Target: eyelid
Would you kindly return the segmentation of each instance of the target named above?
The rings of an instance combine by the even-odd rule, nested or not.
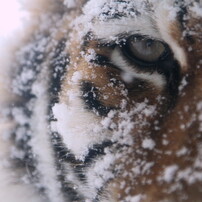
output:
[[[99,46],[103,47],[105,46],[109,47],[122,46],[130,37],[134,37],[141,38],[146,39],[144,40],[150,39],[152,40],[161,42],[165,44],[165,43],[162,39],[154,37],[152,37],[148,35],[133,34],[129,33],[123,33],[119,35],[117,35],[114,37],[107,40],[108,39],[98,39],[99,45]]]

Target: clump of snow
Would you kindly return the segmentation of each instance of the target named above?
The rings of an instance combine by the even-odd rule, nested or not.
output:
[[[71,81],[75,84],[76,84],[81,80],[82,76],[82,72],[79,71],[75,71],[72,76]]]
[[[154,149],[155,145],[155,142],[151,139],[147,138],[145,139],[144,139],[142,143],[142,147],[145,149],[149,149],[150,150]]]
[[[193,6],[191,7],[190,8],[191,11],[195,13],[197,17],[202,17],[202,3],[200,2],[201,3],[193,2]]]
[[[147,123],[144,118],[147,117],[156,115],[155,114],[155,106],[149,105],[147,104],[147,100],[141,103],[137,103],[134,107],[134,108],[129,111],[128,112],[125,108],[126,101],[125,103],[123,99],[122,106],[122,111],[119,112],[113,111],[109,113],[107,118],[106,118],[100,123],[105,124],[102,126],[107,127],[113,129],[113,135],[111,139],[115,142],[119,142],[121,144],[132,145],[134,142],[134,138],[131,132],[135,128],[142,127],[146,125]],[[113,122],[113,117],[114,117],[118,114],[119,119],[118,123]],[[137,120],[134,120],[134,116],[137,117]]]
[[[144,200],[145,196],[141,194],[133,196],[127,196],[125,199],[126,202],[142,202],[140,201]]]
[[[95,191],[97,190],[96,189],[100,189],[103,185],[105,183],[110,179],[114,178],[114,174],[111,169],[112,165],[113,165],[116,158],[115,158],[114,154],[113,154],[109,152],[105,151],[106,153],[104,157],[95,162],[91,169],[89,169],[88,173],[87,173],[89,185],[95,188]]]
[[[28,118],[23,112],[22,108],[18,108],[16,107],[12,109],[12,114],[15,120],[17,120],[20,125],[23,125],[29,121]]]
[[[186,147],[182,147],[181,149],[176,152],[176,154],[178,157],[186,155],[189,151],[188,150]]]
[[[182,180],[189,184],[190,185],[194,184],[194,183],[202,181],[202,171],[201,173],[202,167],[202,163],[201,165],[202,160],[201,156],[202,152],[202,147],[200,142],[197,147],[198,151],[198,153],[195,159],[194,160],[193,164],[188,165],[188,166],[183,169],[180,169],[178,165],[176,164],[168,166],[164,169],[164,172],[162,176],[157,179],[161,182],[164,181],[170,183],[172,182],[173,184],[169,191],[171,192],[181,189],[181,182]],[[186,155],[189,151],[187,148],[184,147],[180,150],[175,154],[180,157]]]
[[[64,5],[68,7],[66,8],[74,8],[78,5],[77,4],[76,0],[64,0]]]
[[[173,165],[166,167],[164,171],[164,173],[163,180],[167,182],[168,183],[170,183],[174,178],[176,173],[179,168],[177,165]]]
[[[68,106],[63,103],[59,103],[61,104],[55,104],[52,109],[54,116],[57,120],[53,125],[54,125],[55,129],[62,137],[64,142],[68,149],[70,149],[75,155],[77,159],[82,160],[83,160],[88,152],[88,150],[91,146],[104,140],[105,136],[104,134],[103,136],[103,128],[99,126],[99,124],[94,116],[89,114],[83,110],[83,112],[81,107],[74,107]],[[78,102],[75,99],[74,102]],[[85,118],[88,117],[88,119]]]
[[[130,171],[134,178],[135,177],[143,175],[148,175],[150,173],[151,169],[155,164],[155,162],[148,162],[142,159],[136,159],[134,163],[133,161],[133,166],[131,170],[132,171]],[[151,180],[149,179],[142,181],[142,183],[150,184],[151,182]],[[127,161],[129,161],[128,159]]]
[[[88,62],[92,62],[90,61],[95,60],[96,56],[96,53],[94,49],[88,49],[87,52],[82,51],[81,54],[84,59]]]
[[[188,84],[186,76],[185,75],[182,79],[180,84],[178,88],[180,93],[182,92],[182,91],[187,85]]]
[[[25,92],[31,91],[33,83],[40,70],[40,62],[44,57],[44,53],[46,49],[48,42],[50,42],[46,37],[42,37],[38,36],[38,41],[36,38],[36,41],[32,43],[28,43],[27,45],[23,47],[16,53],[16,57],[18,61],[13,65],[13,69],[15,69],[15,71],[20,71],[18,72],[20,73],[16,72],[17,76],[14,78],[12,82],[12,86],[14,93],[21,95]]]

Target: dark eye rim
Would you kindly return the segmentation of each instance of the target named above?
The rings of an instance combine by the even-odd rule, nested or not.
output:
[[[154,67],[158,66],[159,63],[165,60],[171,55],[171,51],[168,45],[165,43],[159,40],[156,40],[148,37],[148,36],[137,35],[133,35],[129,37],[128,37],[126,41],[121,43],[120,46],[120,48],[125,57],[126,57],[131,61],[136,64],[142,67]],[[143,60],[135,56],[130,49],[129,43],[132,38],[136,37],[134,38],[146,39],[150,39],[159,42],[163,45],[165,49],[164,51],[158,59],[158,60],[152,62],[146,61]]]

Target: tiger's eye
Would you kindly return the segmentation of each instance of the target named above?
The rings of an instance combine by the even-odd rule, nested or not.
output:
[[[131,56],[133,56],[137,59],[140,59],[141,61],[150,62],[155,62],[159,60],[162,55],[164,55],[166,49],[163,43],[159,41],[151,39],[148,39],[140,37],[133,37],[128,40],[128,47],[130,51]]]

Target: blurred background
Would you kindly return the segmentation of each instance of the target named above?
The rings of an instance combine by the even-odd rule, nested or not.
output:
[[[13,32],[14,31],[21,28],[22,24],[22,18],[25,17],[26,13],[27,12],[23,11],[21,4],[20,5],[19,0],[1,0],[2,2],[0,8],[0,42],[2,42],[11,36]]]

